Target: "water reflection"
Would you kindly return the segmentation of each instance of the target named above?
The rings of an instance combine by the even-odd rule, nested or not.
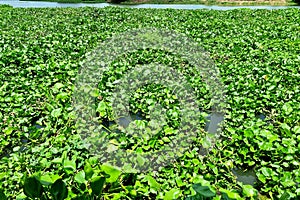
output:
[[[254,185],[257,181],[256,175],[254,171],[254,169],[242,170],[243,169],[234,168],[232,171],[235,176],[236,176],[237,180],[237,181],[241,182],[246,185],[250,185],[254,186]]]
[[[264,121],[266,117],[264,114],[260,114],[256,116],[258,117],[256,118],[258,118]]]
[[[220,113],[212,113],[208,115],[207,118],[205,129],[205,131],[212,134],[216,134],[220,124],[220,122],[222,122],[224,118],[224,114]]]
[[[110,130],[115,130],[117,128],[115,127],[117,124],[123,127],[123,128],[127,128],[132,121],[139,120],[146,120],[146,119],[142,114],[141,112],[134,113],[130,112],[129,115],[129,116],[122,117],[118,119],[115,121],[104,120],[102,123],[106,128]]]

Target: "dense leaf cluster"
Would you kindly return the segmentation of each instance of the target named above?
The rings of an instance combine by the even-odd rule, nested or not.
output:
[[[0,8],[0,163],[0,198],[21,199],[28,197],[46,199],[92,199],[100,196],[104,199],[183,199],[188,196],[192,199],[212,198],[219,199],[281,198],[286,199],[300,197],[300,185],[299,161],[300,153],[300,112],[299,108],[300,96],[300,13],[298,9],[275,10],[271,11],[242,9],[226,11],[194,10],[196,11],[110,8],[100,9],[93,8],[65,9],[14,9]],[[125,173],[113,167],[99,163],[97,158],[90,154],[76,131],[71,103],[75,79],[85,55],[108,37],[131,29],[145,27],[168,28],[184,34],[196,40],[210,55],[219,69],[225,86],[227,110],[220,137],[212,151],[205,156],[201,155],[201,146],[206,142],[203,138],[205,119],[200,119],[199,138],[191,146],[190,150],[172,163],[156,171],[145,173]],[[171,128],[175,128],[178,122],[175,97],[165,87],[154,87],[150,85],[137,91],[133,97],[131,107],[133,112],[140,112],[147,118],[149,107],[155,101],[160,101],[170,108],[169,117],[170,128],[165,130],[163,134],[143,144],[135,144],[140,139],[125,137],[119,141],[124,147],[142,151],[159,147],[175,136]],[[130,67],[154,61],[175,66],[190,66],[181,60],[165,52],[148,50],[125,55],[112,64],[112,71],[108,72],[107,80],[103,80],[99,86],[102,92],[98,99],[98,113],[103,123],[114,133],[114,127],[109,126],[110,114],[105,95],[109,95],[110,83]],[[198,95],[199,107],[205,107],[211,96],[197,75],[187,67],[186,72]],[[257,177],[254,186],[240,183],[232,173],[235,168],[246,170],[253,169]]]

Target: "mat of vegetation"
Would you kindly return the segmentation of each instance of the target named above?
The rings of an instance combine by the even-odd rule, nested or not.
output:
[[[28,198],[47,199],[222,199],[295,199],[300,196],[300,106],[300,9],[277,10],[271,11],[242,9],[227,11],[200,10],[194,11],[114,8],[110,7],[103,9],[90,8],[70,9],[17,9],[2,7],[0,11],[0,169],[0,199],[24,199]],[[71,99],[77,73],[86,54],[107,38],[134,28],[144,28],[153,27],[171,29],[192,38],[208,51],[221,73],[225,87],[227,110],[221,132],[221,136],[212,150],[205,157],[199,153],[204,141],[200,137],[185,154],[169,165],[158,170],[145,173],[126,173],[114,167],[100,163],[95,155],[91,155],[75,130],[74,116]],[[157,62],[179,67],[187,64],[177,57],[166,52],[148,50],[135,52],[122,56],[113,64],[107,80],[101,84],[103,95],[109,95],[109,87],[128,67],[151,62]],[[162,101],[175,102],[170,91],[155,87],[146,87],[134,94],[133,110],[141,112],[147,116],[147,110],[153,101]],[[199,77],[187,74],[199,92],[199,108],[209,110],[205,103],[209,100],[209,96]],[[256,177],[253,185],[238,181],[232,169],[247,170],[254,170]],[[154,138],[136,149],[140,151],[155,149],[175,135],[167,136],[160,138]],[[109,117],[105,108],[109,106],[104,96],[97,100],[99,104],[100,121]],[[128,148],[136,148],[130,137],[124,137],[123,142],[130,144]],[[205,121],[198,121],[204,132]],[[169,116],[175,124],[180,119]],[[146,102],[143,96],[151,100]]]

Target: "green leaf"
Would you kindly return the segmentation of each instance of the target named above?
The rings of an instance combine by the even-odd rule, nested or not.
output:
[[[284,192],[280,197],[279,200],[285,200],[290,198],[290,196],[288,192]]]
[[[266,183],[266,177],[262,174],[257,174],[258,179],[263,183]]]
[[[43,193],[43,188],[41,184],[36,178],[37,177],[27,177],[25,180],[24,187],[23,185],[23,190],[26,196],[30,197],[31,198],[41,198]]]
[[[288,102],[284,104],[282,108],[285,114],[288,115],[292,113],[293,111],[293,106],[292,108],[291,103]]]
[[[180,196],[181,191],[178,189],[172,188],[174,189],[169,190],[171,191],[166,192],[165,197],[164,195],[164,200],[169,200],[178,199],[179,194]]]
[[[55,158],[50,162],[57,164],[61,164],[63,161],[63,159],[61,158]]]
[[[139,153],[137,156],[137,161],[139,165],[139,166],[143,166],[145,162],[145,160]]]
[[[4,129],[4,133],[7,135],[9,135],[13,132],[14,128],[12,127],[8,127]]]
[[[56,97],[58,99],[64,100],[68,98],[68,93],[62,92],[63,93],[59,93]]]
[[[92,166],[91,167],[90,163],[86,162],[85,167],[84,165],[84,169],[85,175],[87,180],[91,178],[93,176],[94,172]]]
[[[291,127],[287,124],[286,123],[282,123],[281,122],[280,127],[287,135],[290,135],[290,131]]]
[[[0,180],[2,180],[5,176],[6,178],[7,173],[5,172],[1,172],[0,175]]]
[[[225,194],[231,199],[233,199],[242,200],[242,199],[238,193],[234,192],[221,188],[220,191],[221,192]]]
[[[96,88],[92,88],[90,92],[90,95],[93,97],[98,97],[99,95],[99,90]]]
[[[180,177],[176,177],[176,180],[175,178],[177,186],[180,187],[184,186],[185,184]]]
[[[57,118],[61,115],[62,108],[58,108],[53,110],[52,109],[51,115],[52,117]]]
[[[152,176],[148,175],[147,174],[146,179],[148,181],[148,185],[151,186],[149,187],[155,189],[156,191],[160,190],[161,185],[160,187],[160,185]]]
[[[296,126],[293,128],[293,132],[296,134],[300,134],[300,126]]]
[[[64,87],[64,84],[60,83],[56,83],[53,87],[54,90],[58,90],[63,87]]]
[[[0,200],[6,200],[7,198],[3,191],[1,189],[0,191]]]
[[[92,193],[96,195],[96,196],[100,196],[102,192],[105,182],[106,178],[105,180],[105,177],[96,176],[98,177],[94,177],[91,181],[90,185],[92,189]]]
[[[84,171],[80,171],[75,175],[74,179],[77,183],[81,184],[85,182],[86,181],[85,178],[85,172]]]
[[[65,161],[64,159],[64,163],[63,165],[64,169],[68,174],[74,172],[76,169],[76,160],[74,159],[75,160],[70,160],[66,159]]]
[[[203,186],[200,184],[195,184],[192,186],[195,191],[199,194],[200,194],[205,197],[213,197],[217,194],[213,191],[211,191],[211,189],[207,186]]]
[[[109,179],[108,177],[106,181],[109,183],[116,182],[118,178],[121,173],[121,171],[117,168],[107,164],[103,164],[102,166],[101,164],[101,168],[106,174],[110,175]]]
[[[106,114],[107,106],[105,102],[103,101],[102,101],[98,104],[97,111],[98,112],[100,113],[100,116],[104,117]]]
[[[243,190],[243,194],[247,197],[252,197],[256,196],[256,192],[257,192],[255,188],[254,188],[250,185],[244,185],[242,186]]]
[[[262,174],[267,177],[271,176],[272,170],[271,169],[266,167],[262,167],[261,170]]]
[[[46,185],[47,186],[52,184],[57,180],[61,178],[59,175],[51,175],[47,174],[42,176],[41,177],[40,175],[39,180],[42,185]]]
[[[62,200],[66,198],[67,198],[68,194],[68,191],[66,186],[62,179],[58,179],[58,181],[57,179],[53,185],[52,184],[50,190],[50,194],[51,194],[54,200]]]

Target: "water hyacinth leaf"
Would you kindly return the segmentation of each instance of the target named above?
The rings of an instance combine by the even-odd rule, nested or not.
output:
[[[57,164],[61,164],[63,161],[63,159],[61,158],[55,158],[50,162]]]
[[[57,118],[61,115],[62,109],[63,108],[59,108],[52,110],[51,115],[52,117]]]
[[[171,191],[166,192],[166,193],[163,199],[166,200],[171,200],[178,199],[179,196],[181,192],[179,189],[172,188],[174,189],[169,190]]]
[[[296,134],[300,134],[300,126],[296,126],[293,128],[293,132]]]
[[[137,161],[140,166],[143,166],[145,164],[145,160],[142,156],[138,154],[137,157]]]
[[[252,187],[254,186],[248,185],[244,185],[242,186],[243,190],[243,194],[247,197],[252,197],[256,196],[257,192],[255,188]]]
[[[49,174],[45,174],[47,175],[43,175],[39,177],[39,180],[42,185],[46,185],[47,186],[52,184],[57,180],[61,178],[62,177],[56,174],[53,175]]]
[[[234,192],[221,188],[220,191],[221,192],[225,194],[225,196],[226,196],[230,199],[242,200],[244,198],[241,198],[239,194],[235,192]]]
[[[288,192],[284,192],[280,197],[279,200],[283,200],[291,198],[290,197],[290,196]]]
[[[60,83],[56,83],[53,87],[53,89],[57,91],[58,90],[63,87],[64,87],[64,84]]]
[[[202,184],[195,184],[192,186],[195,191],[199,194],[205,197],[214,197],[216,195],[215,191],[213,191],[209,188],[211,187],[205,186],[200,185]]]
[[[98,89],[94,88],[93,88],[90,93],[91,96],[95,97],[99,97],[99,93]]]
[[[271,176],[272,171],[271,170],[270,168],[264,167],[262,169],[261,167],[262,174],[266,176],[267,177]]]
[[[68,194],[68,190],[65,183],[62,179],[58,179],[58,181],[57,179],[53,185],[52,183],[50,190],[51,196],[52,196],[54,200],[62,200],[66,198],[67,198]]]
[[[76,169],[76,161],[75,159],[71,160],[65,159],[67,160],[64,160],[63,164],[64,170],[68,173],[73,173]]]
[[[290,135],[291,132],[290,131],[291,127],[287,124],[286,123],[282,123],[280,126],[280,127],[285,134]]]
[[[3,191],[1,189],[0,191],[0,200],[7,200],[7,198]]]
[[[285,114],[288,115],[292,113],[293,112],[293,108],[291,104],[289,103],[285,103],[282,108]]]
[[[102,192],[105,182],[105,177],[97,176],[93,178],[92,179],[90,184],[92,189],[92,193],[96,195],[96,196],[100,196]]]
[[[13,132],[14,128],[12,127],[7,127],[4,131],[5,134],[9,135]]]
[[[25,180],[23,187],[24,194],[29,197],[32,198],[41,198],[42,195],[44,190],[42,184],[35,178],[37,177],[27,177]]]
[[[85,181],[85,172],[84,171],[80,171],[75,175],[74,179],[76,182],[80,184],[85,183],[86,179]]]
[[[103,101],[102,101],[98,104],[97,111],[98,112],[100,113],[100,116],[105,116],[106,114],[107,106],[105,102]]]
[[[90,163],[88,162],[87,161],[84,167],[84,169],[85,175],[87,180],[91,178],[93,176],[94,172],[94,171]]]
[[[58,99],[65,100],[69,98],[68,93],[62,92],[63,93],[59,93],[56,97]]]
[[[0,172],[0,180],[1,180],[6,177],[7,173],[6,172],[2,172],[1,174]]]
[[[110,177],[105,180],[109,183],[116,182],[118,179],[121,173],[121,171],[116,167],[112,166],[108,164],[104,164],[102,165],[101,166],[101,170],[102,170],[107,174],[110,176]]]
[[[265,175],[258,173],[260,174],[257,174],[258,179],[263,183],[266,183],[266,176],[263,176]]]
[[[148,175],[146,176],[146,180],[147,180],[150,187],[151,188],[155,189],[156,191],[160,190],[161,185],[160,187],[160,185],[152,176]]]

